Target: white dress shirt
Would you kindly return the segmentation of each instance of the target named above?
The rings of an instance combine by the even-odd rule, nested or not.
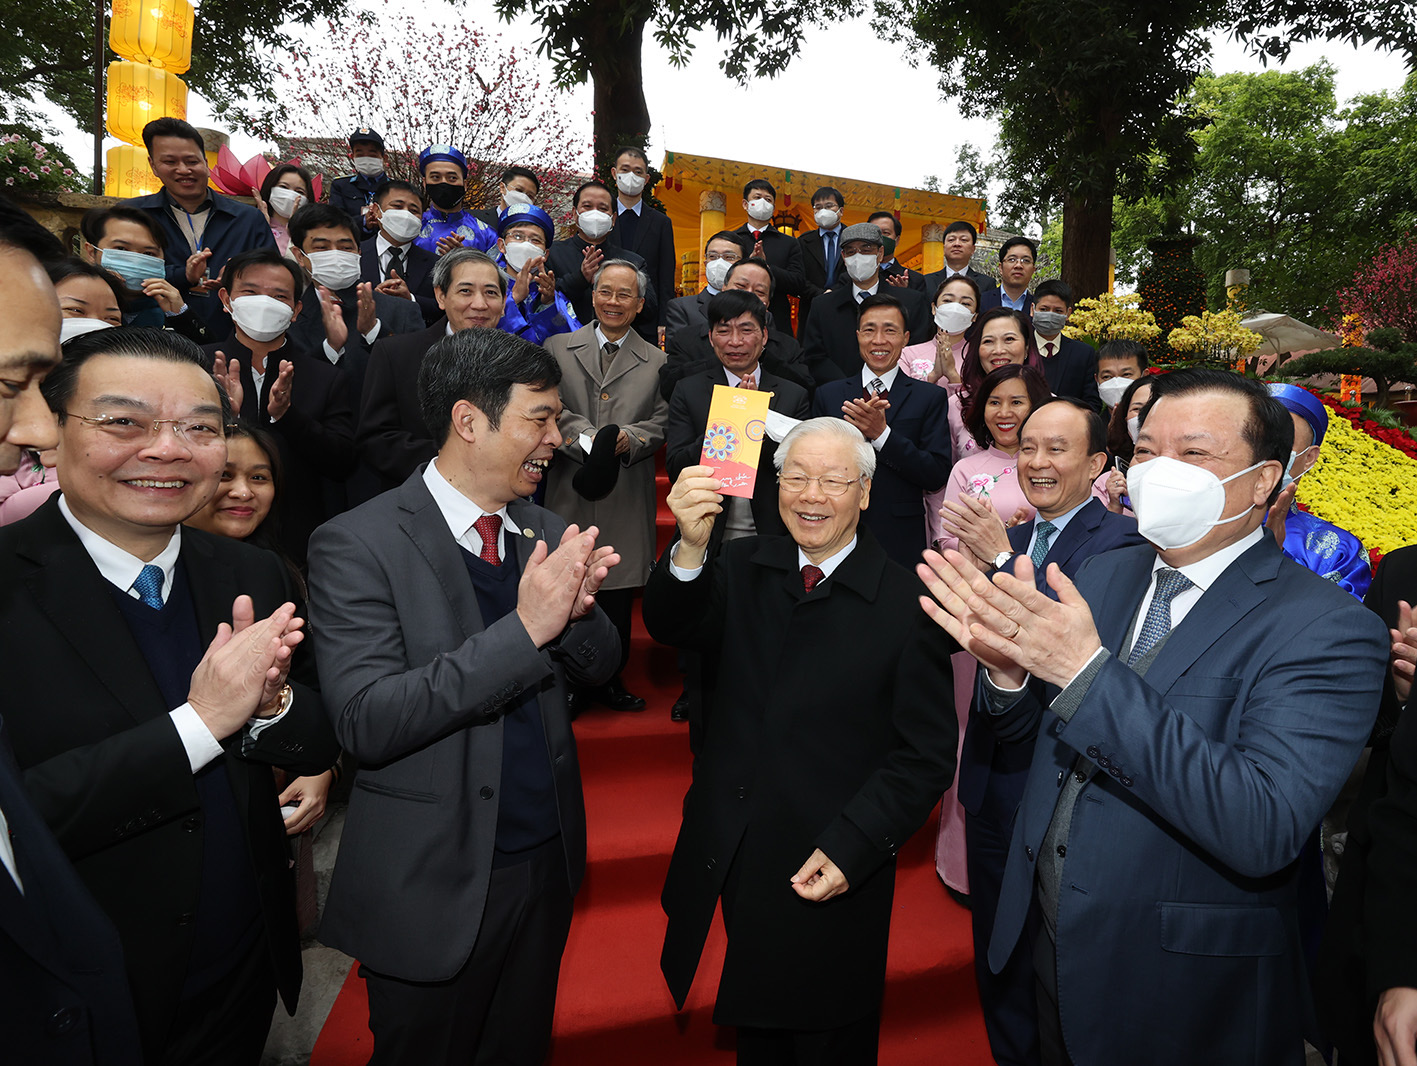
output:
[[[145,565],[157,565],[163,572],[161,595],[165,603],[172,590],[176,564],[180,555],[182,526],[176,526],[166,547],[149,564],[118,547],[84,525],[74,515],[61,494],[59,509],[89,555],[103,578],[135,599],[142,599],[133,586]],[[222,747],[190,703],[185,702],[169,713],[188,758],[192,772],[196,773],[222,753]],[[253,740],[262,731],[282,718],[286,711],[269,718],[251,718],[245,726]]]
[[[1081,503],[1063,514],[1055,518],[1047,519],[1040,515],[1036,517],[1029,541],[1021,555],[1031,556],[1034,547],[1037,542],[1039,521],[1049,521],[1054,527],[1049,544],[1050,549],[1056,542],[1066,526],[1080,510],[1088,504],[1094,497],[1090,492],[1088,497]]]
[[[455,541],[472,554],[480,557],[483,545],[482,537],[474,527],[475,523],[486,514],[495,514],[502,519],[502,532],[521,533],[510,518],[505,505],[494,512],[486,512],[455,487],[438,471],[436,458],[428,463],[423,475],[423,479]],[[506,537],[501,535],[497,547],[498,560],[506,561]]]

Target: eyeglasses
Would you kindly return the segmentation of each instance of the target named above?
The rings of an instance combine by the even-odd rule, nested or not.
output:
[[[800,494],[806,490],[810,482],[816,482],[820,490],[827,496],[839,497],[845,494],[851,487],[864,482],[864,475],[848,480],[835,477],[811,477],[799,475],[785,475],[778,478],[779,487],[791,493]]]
[[[627,302],[635,300],[639,298],[637,293],[626,290],[612,290],[605,288],[599,288],[595,290],[595,295],[601,299],[606,301]]]
[[[731,263],[739,261],[741,256],[734,253],[728,253],[724,254],[718,253],[706,253],[705,258],[705,262],[711,262],[719,260]]]
[[[1010,256],[1002,260],[1003,263],[1013,265],[1031,265],[1034,261],[1033,257]]]
[[[136,444],[157,438],[162,425],[169,425],[177,437],[192,447],[206,447],[224,442],[226,428],[220,421],[199,419],[150,419],[128,415],[103,415],[94,417],[62,412],[67,417],[74,417],[96,428],[106,436],[120,442]]]

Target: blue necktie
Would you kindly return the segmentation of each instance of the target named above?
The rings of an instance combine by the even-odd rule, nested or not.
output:
[[[836,236],[834,231],[828,231],[823,234],[826,277],[825,287],[829,288],[833,286],[834,276],[835,242]]]
[[[1041,566],[1048,552],[1051,539],[1057,527],[1047,520],[1042,520],[1037,524],[1035,532],[1035,542],[1030,556],[1034,568]]]
[[[162,589],[164,581],[164,574],[161,568],[153,564],[149,564],[144,566],[132,586],[133,590],[137,591],[142,602],[147,606],[159,611],[163,606]]]
[[[1156,572],[1156,588],[1141,629],[1128,657],[1128,665],[1134,665],[1168,634],[1172,628],[1170,605],[1175,596],[1193,587],[1193,583],[1178,570],[1164,568]]]

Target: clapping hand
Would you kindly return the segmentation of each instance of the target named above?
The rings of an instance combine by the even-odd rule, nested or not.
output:
[[[240,364],[238,359],[229,359],[219,350],[214,353],[213,375],[227,394],[233,413],[239,415],[244,399],[244,387],[240,374]]]
[[[1417,667],[1417,613],[1407,601],[1399,601],[1398,627],[1389,631],[1392,641],[1391,666],[1395,692],[1399,704],[1406,704],[1409,700]]]
[[[520,579],[516,612],[531,639],[540,648],[556,639],[565,628],[578,608],[584,613],[589,610],[585,599],[593,596],[604,577],[595,578],[589,572],[598,530],[593,525],[583,532],[573,523],[566,530],[557,548],[550,552],[545,541],[538,541]],[[605,560],[610,556],[601,556],[596,567],[608,569]]]

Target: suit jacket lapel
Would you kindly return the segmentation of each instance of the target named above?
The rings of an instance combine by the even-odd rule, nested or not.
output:
[[[199,630],[204,645],[214,637],[219,623],[232,621],[232,609],[235,598],[243,592],[229,563],[219,560],[211,545],[199,531],[184,530],[179,561],[184,567],[195,608]]]
[[[1146,674],[1147,683],[1159,691],[1165,691],[1203,655],[1265,600],[1266,596],[1259,583],[1273,577],[1281,557],[1273,538],[1268,535],[1228,567],[1173,630],[1171,636],[1160,649]]]
[[[59,511],[56,500],[51,500],[24,527],[33,536],[17,546],[17,553],[40,564],[26,576],[26,583],[40,608],[117,701],[135,721],[145,721],[169,711],[138,646],[111,595],[112,586],[100,574],[95,564]]]
[[[1106,510],[1099,500],[1092,498],[1068,523],[1050,548],[1047,557],[1047,562],[1056,562],[1062,567],[1070,560],[1073,554],[1084,546],[1100,525]]]
[[[601,380],[603,386],[607,385],[636,368],[647,361],[646,349],[650,346],[632,328],[622,339],[608,371]]]
[[[1116,656],[1125,656],[1132,621],[1142,600],[1151,585],[1151,570],[1156,557],[1153,549],[1143,546],[1127,553],[1108,579],[1096,604],[1090,603],[1101,643]]]
[[[452,608],[465,638],[483,631],[484,625],[459,547],[451,534],[443,515],[423,482],[421,467],[396,491],[400,494],[399,503],[406,513],[399,524],[432,570]]]
[[[589,381],[596,382],[601,380],[600,354],[593,324],[588,324],[575,332],[567,342],[567,346],[586,373]]]

